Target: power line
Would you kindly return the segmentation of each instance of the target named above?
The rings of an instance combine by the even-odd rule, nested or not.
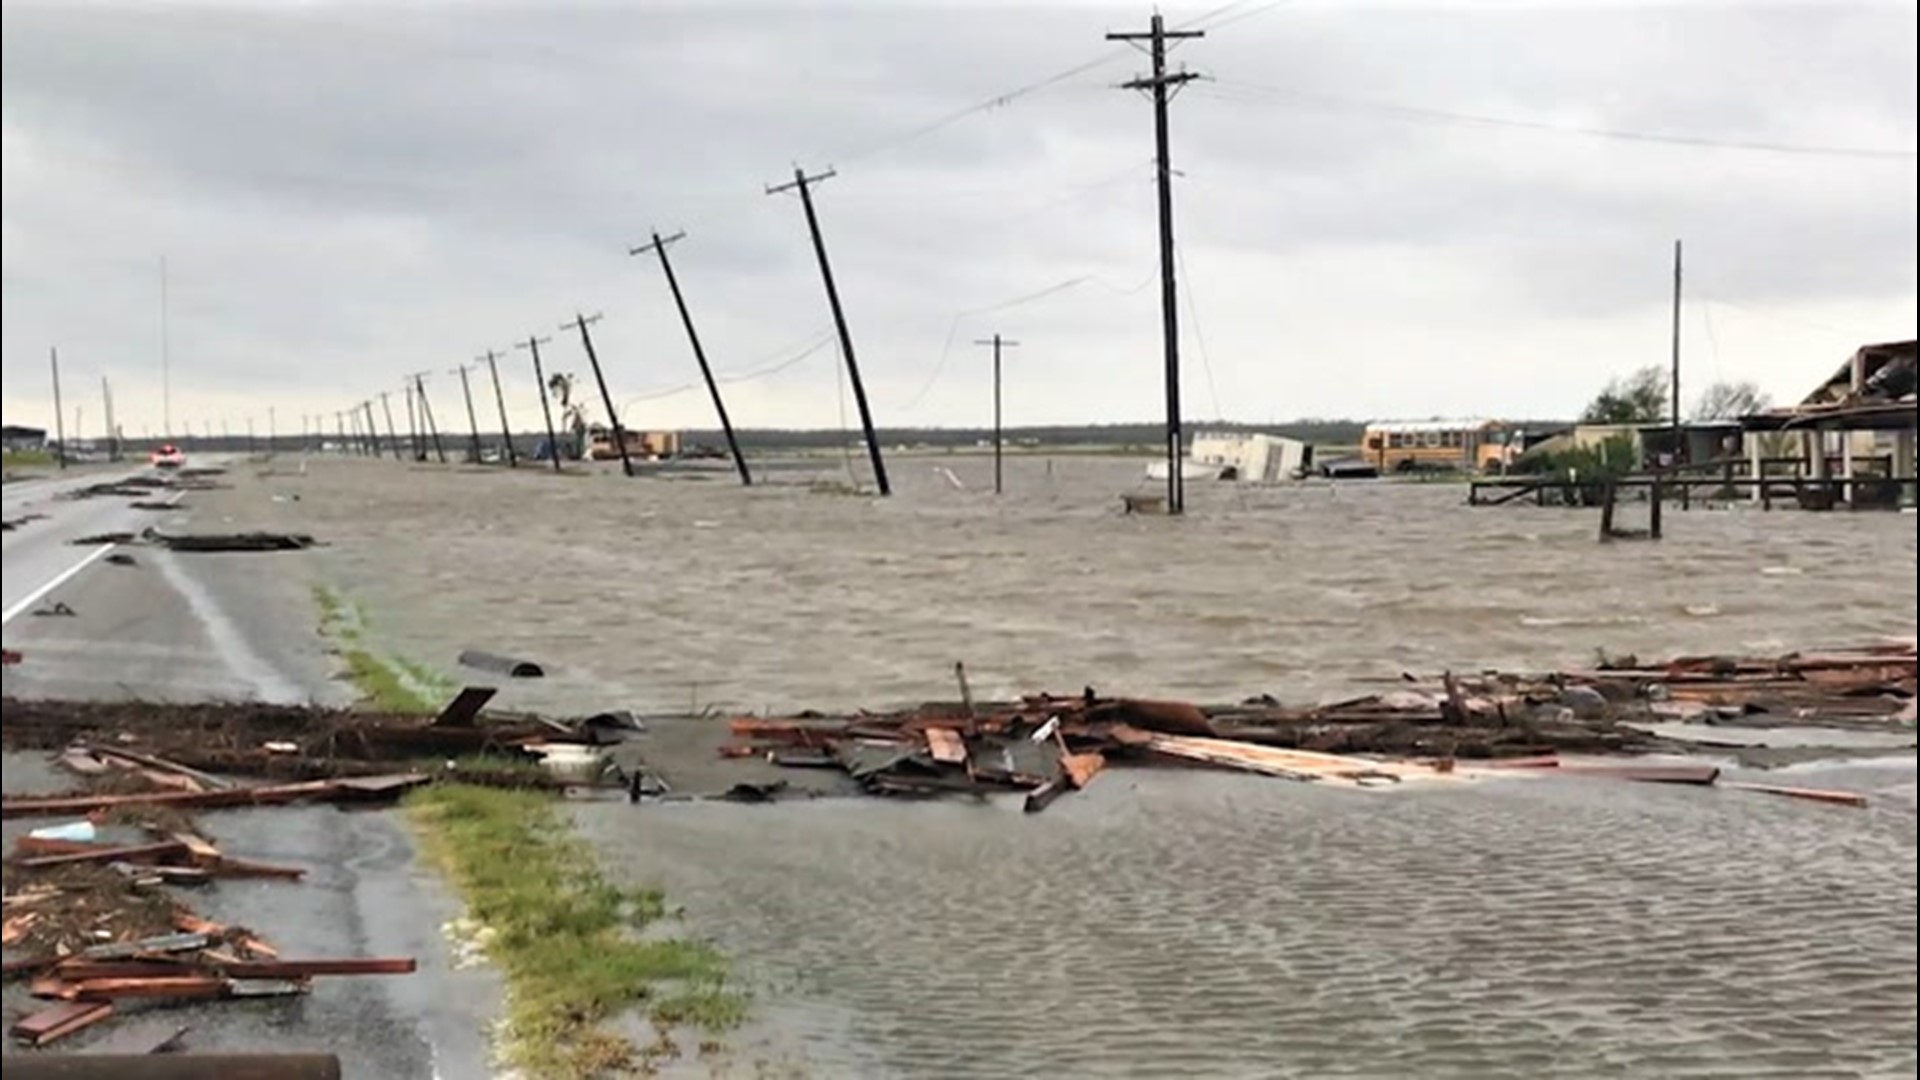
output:
[[[1193,279],[1184,260],[1184,245],[1175,245],[1175,251],[1179,273],[1183,283],[1182,291],[1186,299],[1196,345],[1201,356],[1205,376],[1216,419],[1224,417],[1211,366],[1210,357],[1201,325],[1194,295]]]
[[[751,381],[771,376],[786,370],[814,356],[834,341],[834,330],[828,329],[817,335],[799,352],[767,366],[733,375],[715,375],[715,382],[728,385]],[[621,406],[623,412],[633,404],[670,397],[697,388],[698,383],[688,382],[663,390],[653,391],[626,399]]]
[[[1081,275],[1006,301],[956,312],[950,327],[939,358],[928,378],[900,410],[909,411],[918,406],[938,381],[948,361],[962,322],[967,318],[1019,306],[1088,283],[1107,284],[1095,275]],[[1123,290],[1106,285],[1110,289],[1123,295],[1139,291],[1155,279],[1150,277],[1139,285]]]
[[[1920,151],[1808,145],[1570,125],[1461,112],[1382,101],[1340,97],[1230,80],[1216,80],[1217,86],[1260,94],[1307,106],[1336,110],[1370,111],[1411,120],[1505,128],[1613,140],[1693,147],[1697,148],[1884,161],[1913,160],[1920,157]],[[1233,101],[1231,95],[1215,95]]]
[[[1081,75],[1130,56],[1132,48],[1118,48],[1039,79],[1014,87],[905,132],[838,156],[835,160],[845,163],[863,160],[933,134],[972,116],[1006,107],[1021,99],[1038,93]],[[1248,0],[1235,0],[1170,29],[1180,31],[1207,25],[1210,20],[1227,14]],[[1222,26],[1271,10],[1291,0],[1271,0],[1258,7],[1232,15],[1213,25]]]

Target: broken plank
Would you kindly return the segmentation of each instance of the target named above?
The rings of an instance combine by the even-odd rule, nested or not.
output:
[[[233,781],[159,757],[115,747],[97,746],[87,748],[92,754],[103,758],[124,760],[159,772],[168,773],[191,780],[205,790],[221,790],[236,787]]]
[[[1064,754],[1060,760],[1061,766],[1067,780],[1074,789],[1084,789],[1103,768],[1105,764],[1105,757],[1097,752],[1076,754]]]
[[[962,765],[967,761],[967,747],[959,733],[951,728],[929,727],[924,733],[933,760],[940,763]]]
[[[1869,801],[1866,795],[1854,792],[1819,789],[1736,781],[1721,781],[1719,786],[1735,790],[1859,807],[1867,807]]]
[[[59,977],[74,982],[163,978],[184,976],[201,977],[222,977],[247,980],[283,980],[330,976],[380,975],[412,974],[418,969],[416,959],[409,957],[363,957],[257,961],[217,960],[204,956],[191,960],[109,960],[73,959],[59,964],[57,971]]]
[[[134,997],[208,999],[226,996],[231,986],[224,978],[201,975],[149,977],[126,979],[101,979],[76,982],[73,988],[75,996],[82,1001],[108,1000]]]
[[[1563,775],[1584,775],[1640,782],[1706,786],[1712,786],[1719,778],[1720,769],[1714,766],[1676,765],[1670,766],[1648,765],[1627,765],[1569,764],[1562,762],[1555,771]]]
[[[225,856],[221,856],[208,870],[216,876],[229,877],[269,878],[285,880],[298,880],[304,877],[306,870],[301,867],[284,866]]]
[[[483,686],[468,686],[463,688],[433,720],[432,727],[471,727],[484,707],[497,693],[496,688]]]
[[[10,1030],[15,1038],[29,1045],[42,1046],[110,1017],[114,1010],[110,1002],[64,1002],[28,1016],[16,1022]]]
[[[1064,777],[1041,785],[1028,793],[1023,804],[1023,812],[1030,814],[1043,811],[1061,796],[1072,789]]]
[[[47,869],[64,866],[119,862],[137,863],[186,854],[186,846],[176,841],[164,841],[149,844],[113,847],[97,847],[90,850],[61,854],[42,855],[19,860],[17,866],[28,869]]]
[[[166,792],[130,794],[0,798],[0,818],[77,814],[108,810],[125,806],[168,806],[197,809],[284,803],[334,794],[338,790],[336,782],[323,780],[202,792]]]
[[[109,943],[91,947],[82,951],[81,955],[88,959],[115,959],[139,956],[145,954],[185,952],[206,948],[213,942],[206,933],[183,932],[146,938],[132,941]]]

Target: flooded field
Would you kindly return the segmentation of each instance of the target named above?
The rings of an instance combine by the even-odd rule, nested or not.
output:
[[[1149,489],[1139,461],[1103,457],[1011,458],[1006,497],[992,496],[989,458],[899,456],[892,464],[897,496],[887,501],[811,491],[805,472],[763,472],[771,482],[743,491],[728,479],[622,482],[615,473],[573,477],[315,459],[305,477],[272,478],[196,501],[235,520],[311,531],[329,543],[324,572],[364,604],[376,637],[411,659],[445,668],[465,645],[524,654],[546,663],[555,678],[511,687],[506,704],[559,708],[774,709],[873,707],[953,695],[952,663],[964,660],[981,696],[1080,689],[1225,701],[1263,692],[1294,702],[1347,692],[1357,680],[1448,668],[1578,666],[1609,652],[1773,651],[1915,630],[1915,520],[1911,515],[1720,511],[1673,514],[1664,543],[1596,545],[1594,512],[1465,506],[1462,486],[1364,483],[1266,488],[1193,484],[1186,519],[1121,516],[1119,494]],[[300,502],[268,502],[265,490],[301,495]]]
[[[663,887],[737,962],[756,998],[742,1056],[797,1065],[807,1076],[1896,1077],[1915,1073],[1915,772],[1911,750],[1900,760],[1794,768],[1780,781],[1869,792],[1867,811],[1740,794],[1560,778],[1367,794],[1220,773],[1114,772],[1037,818],[1008,803],[579,806],[578,819],[616,874]],[[662,482],[315,461],[303,477],[249,478],[206,498],[197,526],[277,524],[329,540],[317,569],[364,604],[378,644],[445,670],[465,645],[539,658],[555,677],[511,686],[507,704],[559,708],[846,708],[952,696],[951,663],[964,659],[982,696],[1046,688],[1226,700],[1264,691],[1298,702],[1411,669],[1578,666],[1605,650],[1758,652],[1914,632],[1915,528],[1912,516],[1698,511],[1670,516],[1664,543],[1596,545],[1592,512],[1464,508],[1461,487],[1361,484],[1263,490],[1195,485],[1187,520],[1121,517],[1118,494],[1144,488],[1138,461],[1064,457],[1011,461],[1008,497],[994,500],[985,458],[895,459],[897,498],[884,502],[809,491],[804,476],[744,492],[723,480]]]

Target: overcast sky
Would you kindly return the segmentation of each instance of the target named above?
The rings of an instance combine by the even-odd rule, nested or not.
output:
[[[625,254],[655,228],[689,233],[670,254],[715,368],[725,376],[779,369],[724,388],[741,426],[838,426],[843,414],[836,349],[823,343],[831,321],[798,199],[763,189],[805,167],[839,169],[814,195],[876,418],[883,425],[976,425],[991,419],[988,355],[972,342],[997,330],[1022,342],[1008,357],[1008,423],[1150,420],[1163,408],[1150,104],[1117,86],[1146,62],[1102,34],[1145,26],[1149,4],[188,4],[7,1],[4,28],[4,409],[7,422],[52,425],[46,351],[59,346],[69,409],[97,436],[104,374],[129,435],[162,429],[161,259],[165,256],[173,429],[294,429],[425,372],[442,423],[460,415],[454,366],[496,348],[516,427],[539,424],[525,338],[550,335],[548,367],[587,374],[578,336],[557,327],[577,311],[605,313],[593,331],[630,426],[709,426],[713,416],[657,261]],[[1208,76],[1177,97],[1172,118],[1189,418],[1572,416],[1604,381],[1668,355],[1672,240],[1687,240],[1686,379],[1751,378],[1778,399],[1798,399],[1862,342],[1913,337],[1916,319],[1916,31],[1914,4],[1400,4],[1207,0],[1164,7],[1169,22],[1211,28],[1174,57]]]

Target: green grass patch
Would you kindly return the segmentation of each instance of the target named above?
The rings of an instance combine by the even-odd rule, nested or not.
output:
[[[721,958],[708,945],[636,934],[670,914],[659,891],[621,889],[600,877],[591,851],[572,834],[550,798],[533,793],[459,784],[437,784],[410,794],[406,805],[428,852],[460,890],[472,918],[486,928],[488,957],[505,975],[508,1001],[499,1047],[504,1064],[535,1080],[585,1078],[646,1067],[646,1051],[603,1025],[626,1010],[642,1006],[659,1029],[687,1023],[718,1032],[741,1021],[745,1001],[726,986]]]
[[[385,659],[361,645],[366,622],[359,608],[333,589],[320,584],[313,589],[314,600],[320,611],[320,633],[336,642],[336,650],[345,666],[345,677],[360,691],[363,701],[379,711],[397,713],[435,713],[456,688],[450,681],[428,668],[399,658]]]
[[[54,464],[55,458],[53,453],[42,450],[8,450],[0,454],[0,464],[7,468],[19,468],[42,467]]]

